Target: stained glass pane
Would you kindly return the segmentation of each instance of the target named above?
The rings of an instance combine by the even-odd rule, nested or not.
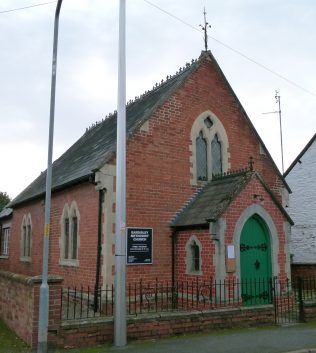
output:
[[[26,256],[29,257],[31,256],[31,250],[30,252],[31,248],[31,226],[29,223],[27,226],[27,233],[26,250]]]
[[[65,218],[64,223],[64,258],[67,259],[69,258],[69,219],[67,218]]]
[[[219,140],[217,135],[215,135],[213,140],[211,144],[212,154],[212,174],[214,175],[223,173],[222,172],[222,161],[221,144]]]
[[[197,180],[207,180],[207,143],[203,136],[203,135],[201,131],[196,141],[196,155],[197,175]]]
[[[77,257],[77,238],[78,224],[78,220],[76,216],[72,218],[72,253],[72,259],[76,259]]]
[[[26,248],[27,244],[27,229],[25,224],[23,227],[23,256],[27,256]]]
[[[196,243],[195,240],[191,245],[191,256],[192,260],[191,265],[191,270],[194,271],[199,271],[200,269],[200,252],[199,247]]]

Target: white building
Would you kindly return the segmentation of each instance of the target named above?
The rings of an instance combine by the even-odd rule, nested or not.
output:
[[[316,133],[312,138],[290,166],[284,174],[286,180],[292,191],[290,198],[290,203],[287,211],[295,223],[292,229],[292,240],[291,244],[292,264],[292,276],[316,276]]]

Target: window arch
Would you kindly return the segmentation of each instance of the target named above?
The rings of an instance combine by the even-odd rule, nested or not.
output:
[[[31,259],[31,254],[32,234],[32,226],[31,215],[29,214],[23,216],[21,227],[21,260],[24,261],[30,261]]]
[[[202,246],[201,244],[195,235],[193,235],[188,241],[186,245],[186,273],[191,274],[202,274],[201,267],[202,262],[201,258],[201,254]]]
[[[209,111],[205,111],[197,117],[192,126],[191,131],[191,144],[190,148],[191,152],[190,161],[191,181],[191,185],[198,185],[212,178],[212,174],[217,174],[225,172],[229,169],[229,145],[226,131],[220,120],[216,116],[216,115]]]
[[[64,265],[72,265],[77,266],[79,265],[78,260],[79,234],[79,211],[76,203],[73,201],[70,208],[68,204],[65,204],[62,215],[60,225],[61,223],[60,255],[60,263]]]

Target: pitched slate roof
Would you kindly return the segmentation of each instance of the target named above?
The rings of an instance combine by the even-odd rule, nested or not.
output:
[[[100,168],[114,156],[116,151],[116,139],[117,115],[116,112],[90,129],[58,159],[53,163],[52,182],[52,191],[57,190],[68,185],[88,179],[94,172]],[[201,63],[201,59],[188,64],[173,76],[171,76],[164,82],[154,87],[153,89],[129,104],[126,109],[127,139],[164,103],[183,83],[186,79]],[[31,184],[11,202],[10,206],[14,206],[38,197],[45,193],[46,173],[45,171]]]
[[[116,151],[116,112],[97,124],[90,129],[73,145],[59,158],[53,163],[52,178],[52,192],[80,182],[89,180],[92,175],[115,155]],[[206,60],[212,62],[215,68],[222,77],[228,88],[236,100],[240,107],[248,124],[262,145],[265,152],[271,160],[275,167],[276,171],[283,180],[284,185],[290,190],[282,176],[279,172],[263,142],[254,127],[215,59],[210,51],[201,54],[198,60],[193,60],[191,64],[188,64],[173,76],[167,77],[167,80],[155,86],[151,91],[147,92],[134,101],[128,104],[126,113],[127,119],[127,139],[139,128],[143,125],[158,108],[163,105],[198,67]],[[45,192],[46,176],[46,172],[44,172],[36,179],[10,203],[10,208],[18,205],[43,196]]]
[[[283,175],[284,177],[285,178],[291,171],[294,167],[300,160],[302,157],[311,146],[314,142],[316,139],[316,132],[307,144],[299,154],[288,168]]]
[[[13,210],[11,209],[13,208],[7,208],[7,207],[3,209],[0,213],[0,219],[6,218],[12,215]]]
[[[230,204],[249,182],[254,177],[258,178],[258,179],[272,198],[274,202],[291,224],[294,224],[290,217],[264,182],[258,173],[251,171],[241,171],[243,172],[228,174],[215,178],[206,184],[204,188],[184,207],[171,223],[171,226],[176,229],[198,227],[207,227],[210,221],[216,221],[230,205]]]

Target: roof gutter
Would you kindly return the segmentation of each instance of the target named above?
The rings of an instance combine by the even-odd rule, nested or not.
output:
[[[70,181],[70,182],[65,183],[52,188],[52,193],[55,192],[61,191],[69,187],[70,186],[74,186],[80,184],[84,182],[91,182],[91,180],[94,180],[94,174],[96,173],[91,173],[89,174],[78,178]],[[43,197],[45,195],[45,191],[40,192],[40,193],[29,198],[27,198],[17,202],[12,201],[7,207],[14,208],[18,206],[21,206],[25,205],[25,204]]]

